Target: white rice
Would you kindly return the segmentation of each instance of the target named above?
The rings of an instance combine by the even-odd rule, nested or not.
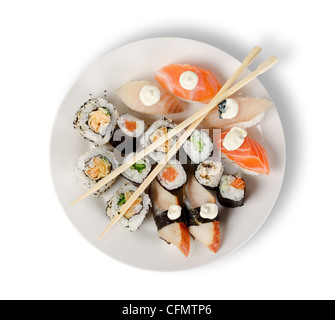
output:
[[[220,184],[220,192],[223,198],[226,198],[235,201],[240,201],[244,196],[245,190],[243,189],[238,189],[230,185],[236,178],[235,176],[231,175],[223,175]]]
[[[152,205],[150,197],[145,193],[141,193],[142,203],[142,208],[139,213],[132,216],[128,219],[124,216],[119,219],[119,224],[130,231],[136,231],[140,226],[142,224]],[[118,190],[107,203],[106,214],[111,219],[120,212],[121,208],[118,204],[121,194],[127,191],[131,191],[135,192],[137,189],[137,187],[131,184],[126,184],[121,187]]]
[[[125,178],[135,183],[141,184],[149,174],[151,171],[152,166],[148,158],[143,158],[136,163],[139,164],[143,164],[147,167],[141,171],[141,174],[138,170],[130,168],[129,168],[121,174],[125,177]],[[127,163],[127,161],[132,159],[135,155],[135,153],[131,153],[124,159],[123,163]]]
[[[198,182],[202,185],[211,188],[215,188],[219,186],[224,170],[224,169],[223,165],[221,161],[207,160],[205,161],[200,163],[197,168],[195,174],[195,176]]]
[[[174,190],[179,188],[185,184],[187,180],[187,175],[182,165],[178,160],[174,159],[174,160],[169,161],[163,169],[158,175],[157,178],[161,185],[168,190]],[[166,180],[162,177],[163,173],[167,167],[169,167],[173,166],[179,175],[176,177],[175,181],[171,182],[170,182]]]
[[[183,144],[183,148],[193,163],[199,164],[199,163],[204,161],[209,158],[213,151],[214,147],[211,139],[207,133],[205,131],[201,130],[195,130],[187,141]]]
[[[119,113],[112,104],[101,98],[96,99],[87,101],[80,109],[77,113],[74,122],[74,127],[87,139],[92,142],[96,146],[101,146],[108,143],[112,137],[119,117]],[[109,110],[110,116],[110,121],[107,127],[103,129],[103,132],[99,133],[92,131],[88,124],[89,117],[90,113],[98,109],[99,108],[104,108]]]
[[[79,158],[75,166],[74,171],[77,178],[84,188],[85,189],[89,189],[97,183],[98,181],[93,180],[86,175],[85,170],[87,165],[91,159],[100,155],[108,159],[112,166],[112,170],[114,170],[118,167],[118,163],[112,151],[108,150],[107,147],[103,146],[104,147],[100,147],[92,149],[87,152]],[[98,197],[107,190],[113,184],[115,180],[112,180],[94,193],[94,196]]]
[[[131,137],[136,138],[142,136],[145,130],[145,122],[142,120],[130,114],[122,114],[117,121],[117,123],[120,129],[126,134]],[[135,131],[132,132],[126,129],[125,126],[125,122],[127,121],[132,122],[136,122],[136,127]]]

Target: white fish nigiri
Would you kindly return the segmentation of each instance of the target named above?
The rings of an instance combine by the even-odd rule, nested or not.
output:
[[[198,213],[201,206],[205,204],[215,204],[216,200],[214,196],[201,185],[199,184],[194,175],[194,171],[195,170],[191,169],[188,174],[188,182],[184,186],[183,193],[184,198],[184,202],[188,210],[188,225],[189,231],[192,235],[213,252],[215,253],[219,250],[220,244],[220,234],[219,221],[216,219],[204,221],[199,221]]]
[[[120,87],[117,91],[117,93],[123,102],[131,109],[140,113],[150,114],[157,115],[164,115],[169,114],[180,113],[184,111],[184,107],[178,99],[167,90],[159,85],[148,81],[130,81]]]
[[[156,225],[158,230],[158,234],[160,238],[164,240],[168,243],[172,243],[174,245],[187,257],[190,251],[190,236],[184,218],[185,218],[182,213],[179,219],[172,220],[168,217],[168,211],[171,205],[179,206],[179,201],[177,197],[169,192],[163,188],[157,180],[154,180],[151,185],[151,196],[153,203],[153,214]]]
[[[219,119],[218,106],[211,110],[202,123],[204,127],[212,129],[226,129],[237,126],[237,127],[246,128],[253,126],[260,122],[264,116],[266,110],[272,105],[271,101],[264,99],[249,97],[232,97],[238,104],[238,113],[234,118],[230,119]]]
[[[215,204],[216,200],[214,196],[197,181],[194,174],[194,168],[191,168],[188,173],[188,180],[186,184],[185,184],[183,188],[184,202],[187,208],[190,210],[198,208],[207,203],[211,203]]]

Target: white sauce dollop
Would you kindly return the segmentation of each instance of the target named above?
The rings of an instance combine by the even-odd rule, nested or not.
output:
[[[168,214],[167,215],[170,220],[174,220],[178,219],[181,215],[182,210],[181,206],[177,205],[170,205],[168,212]]]
[[[187,90],[192,90],[197,86],[199,79],[197,74],[191,71],[185,71],[180,75],[179,82],[182,87]]]
[[[220,112],[219,115],[220,119],[231,119],[235,117],[238,113],[239,109],[239,106],[236,100],[230,98],[225,100],[225,108],[224,112]]]
[[[144,85],[140,92],[140,99],[142,103],[146,106],[150,106],[155,104],[160,100],[161,96],[161,94],[159,88],[155,86],[149,85]]]
[[[247,131],[241,128],[237,127],[233,127],[226,135],[222,143],[223,147],[230,151],[238,149],[243,143],[247,135]]]
[[[218,206],[215,204],[211,203],[207,203],[207,204],[202,205],[200,211],[200,216],[205,219],[213,219],[217,217],[218,213]]]

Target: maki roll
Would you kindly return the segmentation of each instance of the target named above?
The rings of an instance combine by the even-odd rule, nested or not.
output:
[[[145,128],[145,122],[142,120],[132,115],[128,114],[122,114],[117,121],[118,127],[119,128],[121,129],[124,134],[130,137],[134,138],[138,138],[142,136],[144,132]]]
[[[153,123],[150,127],[144,134],[140,141],[143,148],[147,147],[156,141],[160,138],[166,135],[169,131],[173,129],[176,125],[173,121],[165,118],[157,121]],[[178,135],[177,135],[172,138],[164,143],[149,155],[153,160],[158,161],[162,160],[171,148],[176,142]]]
[[[110,141],[111,145],[121,153],[126,154],[137,151],[137,145],[138,139],[143,135],[146,126],[144,121],[132,115],[128,114],[123,114],[118,118],[117,123],[117,127],[115,133],[113,137]]]
[[[187,179],[187,175],[182,165],[178,160],[174,159],[169,161],[158,175],[157,178],[161,185],[166,189],[170,191],[172,190],[176,190],[180,188],[186,183]]]
[[[142,193],[140,197],[136,201],[120,220],[119,224],[130,231],[136,231],[140,226],[143,222],[152,205],[150,197],[146,193]],[[117,190],[117,191],[107,203],[106,213],[109,218],[112,219],[120,212],[121,208],[134,193],[137,189],[137,187],[131,184],[125,184]]]
[[[218,187],[220,183],[222,175],[223,175],[224,169],[223,165],[221,161],[207,160],[203,162],[202,162],[198,165],[196,170],[195,172],[195,176],[197,180],[200,184],[206,188],[210,189],[214,189]]]
[[[190,238],[185,219],[184,213],[177,197],[173,195],[162,187],[155,179],[151,186],[151,198],[153,202],[153,214],[159,237],[164,240],[169,244],[173,244],[187,257],[190,250]]]
[[[98,181],[104,178],[119,166],[115,158],[114,154],[105,147],[99,147],[91,150],[87,152],[79,158],[75,166],[75,173],[78,179],[86,190],[95,185]],[[105,185],[100,189],[94,193],[95,196],[99,196],[109,188],[113,184],[115,180],[112,180]]]
[[[119,116],[118,112],[112,104],[101,98],[96,99],[87,101],[79,110],[76,115],[74,122],[74,128],[78,130],[84,137],[90,141],[96,146],[101,146],[109,142],[109,141],[113,135],[117,122]]]
[[[186,217],[189,230],[190,233],[213,252],[215,253],[218,251],[220,244],[220,233],[218,215],[218,209],[215,197],[201,185],[197,181],[194,174],[194,169],[189,171],[188,181],[183,189],[184,202],[187,209],[187,213]]]
[[[141,159],[135,163],[129,168],[122,173],[122,176],[130,181],[134,183],[140,184],[144,181],[151,171],[151,164],[149,160],[150,159],[144,158],[142,159]],[[131,153],[124,159],[123,163],[127,163],[127,161],[131,160],[135,155],[135,153]]]
[[[220,184],[218,192],[218,200],[220,204],[226,207],[234,208],[235,207],[242,206],[244,202],[245,193],[246,187],[245,181],[240,177],[233,175],[223,175]]]
[[[191,160],[193,163],[198,164],[204,161],[209,158],[212,153],[214,148],[212,140],[206,132],[202,130],[195,130],[185,143],[184,142],[183,148],[188,156]]]

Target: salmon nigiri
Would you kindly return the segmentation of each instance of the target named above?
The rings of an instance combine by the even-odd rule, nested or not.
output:
[[[187,101],[195,101],[204,103],[208,103],[216,94],[220,90],[221,86],[220,84],[212,73],[196,66],[176,64],[172,64],[162,68],[162,69],[157,72],[155,78],[161,85],[175,95]]]
[[[236,148],[232,150],[227,147],[228,139],[234,131],[238,132],[242,130],[246,132],[245,130],[235,127],[230,130],[224,131],[219,135],[215,138],[216,147],[220,150],[227,160],[242,169],[245,173],[253,175],[264,174],[269,174],[270,172],[268,157],[266,151],[260,144],[249,137],[245,135],[241,140],[241,144]],[[235,141],[237,137],[233,137],[232,140]]]
[[[131,109],[140,113],[160,115],[179,113],[183,112],[184,110],[183,106],[179,100],[167,90],[159,85],[148,81],[130,81],[120,87],[117,91],[117,93],[123,102]]]
[[[210,111],[204,120],[203,125],[207,128],[212,129],[216,128],[221,129],[227,129],[236,126],[246,128],[253,126],[260,122],[264,116],[266,110],[271,106],[272,102],[268,100],[264,99],[255,98],[249,97],[233,97],[232,99],[236,101],[238,106],[238,110],[236,116],[230,119],[221,119],[219,116],[219,107],[216,107]]]
[[[165,189],[155,180],[154,180],[151,186],[151,197],[154,209],[153,212],[154,218],[158,231],[158,236],[170,244],[173,243],[186,257],[189,255],[190,247],[190,236],[185,221],[185,217],[179,202],[178,198]]]
[[[184,187],[183,191],[184,195],[184,202],[188,211],[187,218],[187,223],[189,228],[189,232],[198,240],[210,249],[214,254],[218,251],[220,244],[220,233],[218,217],[218,209],[215,197],[201,185],[199,183],[195,178],[194,169],[190,169],[188,173],[188,181]]]

